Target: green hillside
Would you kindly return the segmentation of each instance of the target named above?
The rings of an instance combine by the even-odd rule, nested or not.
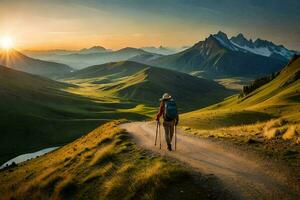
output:
[[[210,129],[241,125],[250,124],[276,118],[281,118],[293,124],[298,124],[300,121],[300,79],[300,56],[295,56],[285,68],[279,73],[277,77],[270,82],[257,89],[251,93],[243,97],[237,95],[229,98],[223,102],[203,109],[185,114],[182,117],[185,125],[203,129]]]
[[[300,56],[295,56],[285,68],[279,73],[275,75],[271,75],[266,78],[260,80],[270,80],[270,82],[266,83],[249,94],[237,95],[228,98],[224,101],[209,107],[191,112],[181,115],[181,124],[183,128],[192,134],[204,137],[214,138],[219,141],[225,141],[238,146],[244,149],[254,151],[264,157],[282,162],[293,169],[295,173],[295,177],[299,176],[300,142]],[[256,81],[257,84],[262,81]]]
[[[123,61],[125,62],[110,63],[97,66],[92,66],[82,70],[73,73],[71,77],[67,77],[65,80],[73,84],[77,84],[79,88],[74,88],[68,91],[89,96],[89,95],[103,99],[108,98],[139,103],[157,107],[159,98],[163,93],[167,92],[171,93],[177,102],[180,108],[184,111],[207,106],[217,102],[234,93],[233,92],[224,88],[224,87],[213,81],[199,78],[183,73],[151,66],[130,61]]]
[[[177,200],[186,199],[233,199],[233,196],[223,188],[222,184],[212,175],[201,175],[195,172],[191,173],[189,169],[182,166],[175,162],[148,153],[135,146],[127,133],[118,127],[120,122],[110,122],[96,129],[75,141],[41,157],[23,163],[15,167],[0,171],[0,191],[2,200],[21,199],[54,199],[61,200],[70,199],[74,200],[81,199],[102,199],[106,200],[133,199],[173,199]]]
[[[102,123],[111,119],[127,118],[130,119],[144,119],[147,117],[142,114],[138,114],[139,110],[126,112],[126,110],[118,111],[118,109],[127,109],[135,107],[135,104],[129,103],[118,103],[96,102],[91,99],[63,91],[72,88],[76,88],[76,86],[64,83],[54,81],[37,76],[17,71],[0,66],[0,91],[1,95],[0,102],[0,164],[18,154],[36,150],[45,147],[54,146],[68,142],[84,134]]]

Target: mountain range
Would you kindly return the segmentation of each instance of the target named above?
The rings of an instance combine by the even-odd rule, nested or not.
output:
[[[81,50],[67,50],[63,49],[45,50],[25,50],[21,52],[32,57],[39,56],[43,56],[60,55],[78,54],[83,54],[96,53],[100,53],[112,51],[109,49],[107,49],[101,46],[92,46],[94,47],[79,49]]]
[[[194,72],[200,72],[201,75],[206,77],[233,76],[249,76],[256,77],[261,76],[275,72],[281,69],[288,61],[295,52],[288,49],[281,45],[276,45],[273,43],[265,40],[257,39],[254,43],[252,40],[248,40],[241,34],[238,35],[229,39],[227,35],[221,31],[216,34],[211,35],[203,41],[197,43],[191,47],[181,52],[175,54],[163,56],[149,60],[143,60],[140,56],[136,56],[133,60],[152,65],[171,69],[189,73]]]
[[[24,51],[25,54],[34,58],[41,59],[49,61],[62,63],[70,66],[76,69],[81,69],[89,66],[102,64],[110,62],[115,62],[127,60],[131,58],[139,55],[148,56],[153,56],[156,58],[160,57],[160,54],[152,53],[146,51],[142,49],[127,47],[116,51],[108,50],[102,47],[94,47],[87,49],[83,49],[79,51],[51,51],[47,52],[47,51],[42,52],[36,51]]]
[[[63,75],[64,74],[70,73],[73,69],[68,66],[67,65],[54,62],[45,61],[31,58],[15,50],[3,51],[0,50],[0,65],[6,66],[16,70],[27,72],[33,74],[44,76],[52,78]]]
[[[177,53],[175,49],[167,48],[162,46],[158,47],[131,48],[129,47],[114,51],[106,49],[100,46],[96,46],[91,48],[74,51],[58,50],[39,52],[29,51],[25,51],[26,55],[36,58],[56,62],[63,63],[77,69],[82,69],[89,66],[102,64],[110,62],[115,62],[127,60],[146,64],[163,68],[171,69],[182,72],[196,74],[203,77],[209,78],[230,77],[235,76],[256,78],[279,71],[296,52],[288,49],[282,45],[277,45],[270,41],[259,39],[254,40],[248,39],[241,33],[230,38],[224,33],[220,31],[216,34],[211,35],[203,41],[201,41],[186,49]]]

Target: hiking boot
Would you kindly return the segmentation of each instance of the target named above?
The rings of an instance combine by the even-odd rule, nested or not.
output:
[[[171,144],[167,144],[167,149],[170,151],[172,151],[172,145]]]

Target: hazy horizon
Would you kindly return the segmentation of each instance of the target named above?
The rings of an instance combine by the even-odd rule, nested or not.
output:
[[[199,1],[191,0],[186,1],[180,0],[170,1],[172,0],[158,1],[116,0],[110,1],[104,0],[70,1],[64,0],[43,2],[35,0],[22,1],[10,0],[2,0],[0,11],[0,36],[9,35],[14,39],[15,49],[26,50],[45,50],[60,49],[75,50],[99,45],[109,49],[120,49],[126,47],[134,47],[161,46],[176,48],[193,44],[220,30],[231,36],[241,33],[254,40],[258,38],[265,39],[285,46],[290,49],[300,50],[300,27],[296,26],[300,19],[297,9],[300,5],[300,1],[288,0],[283,3],[278,0],[263,2],[256,0],[244,0],[236,1],[224,0],[220,1],[210,0],[203,0]]]
[[[50,51],[61,50],[72,51],[76,51],[84,49],[88,49],[94,47],[102,47],[108,50],[114,50],[112,51],[118,50],[129,47],[130,48],[141,48],[139,49],[151,47],[157,48],[162,47],[171,49],[175,51],[175,50],[179,50],[184,49],[190,47],[200,41],[204,40],[209,37],[210,33],[209,35],[205,36],[202,38],[190,44],[179,46],[171,46],[157,45],[157,46],[149,44],[148,46],[123,46],[116,48],[109,48],[100,44],[92,44],[89,46],[85,46],[77,48],[63,48],[65,47],[59,48],[54,48],[50,49],[44,48],[39,49],[39,48],[30,49],[26,48],[22,49],[19,50],[26,51]],[[269,38],[260,38],[262,37],[255,38],[251,38],[247,37],[244,33],[240,32],[239,32],[235,35],[229,35],[226,33],[229,39],[230,38],[233,36],[236,36],[237,34],[242,33],[245,37],[247,39],[251,39],[254,41],[257,39],[267,40],[272,42],[274,41],[267,39]],[[276,45],[282,45],[284,44],[276,43]],[[298,49],[290,49],[293,50],[300,50],[300,48]],[[217,32],[213,33],[210,34],[216,34],[217,34]],[[224,31],[220,30],[221,31],[223,32]]]

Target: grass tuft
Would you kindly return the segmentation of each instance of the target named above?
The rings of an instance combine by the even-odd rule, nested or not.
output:
[[[95,170],[91,171],[89,175],[88,175],[84,178],[83,183],[89,183],[100,178],[101,177],[107,176],[108,175],[112,172],[113,168],[113,163],[111,162],[102,167]]]
[[[267,122],[265,126],[263,131],[263,135],[268,139],[272,139],[281,135],[285,132],[284,131],[281,127],[287,123],[285,120],[281,119],[277,119],[275,120],[271,120]]]
[[[62,199],[71,197],[72,195],[76,194],[77,189],[78,191],[78,186],[75,180],[71,177],[66,177],[61,183],[57,185],[56,190],[58,193],[62,198]]]
[[[297,134],[296,130],[296,126],[292,125],[291,125],[284,134],[282,138],[285,140],[288,140],[294,138]]]
[[[113,160],[114,156],[113,150],[115,146],[112,144],[113,145],[109,145],[102,148],[97,151],[94,156],[91,162],[90,161],[90,166],[96,165],[100,165],[104,163],[106,163]]]
[[[279,136],[281,133],[280,129],[276,128],[270,128],[272,129],[268,129],[264,130],[264,136],[268,139],[272,139]]]

